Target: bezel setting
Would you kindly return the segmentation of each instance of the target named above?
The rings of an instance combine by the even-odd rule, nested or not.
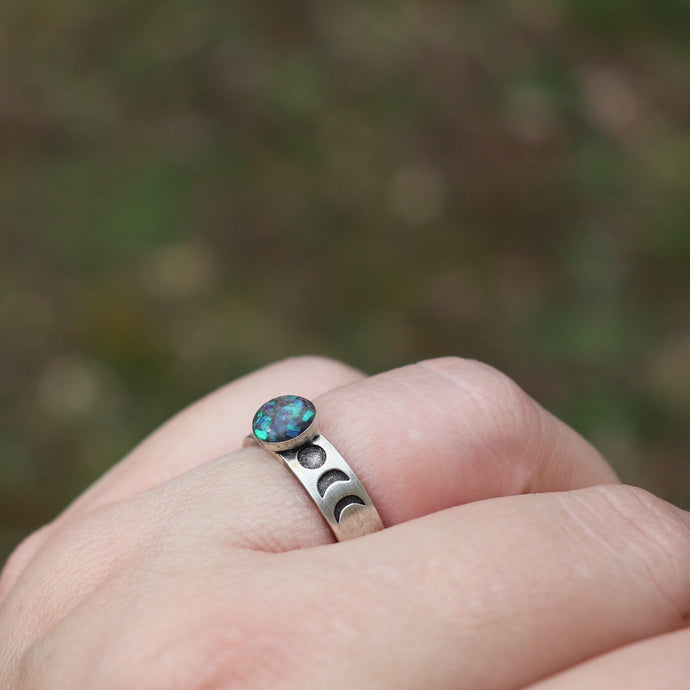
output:
[[[283,451],[299,447],[310,442],[319,435],[316,417],[316,408],[310,400],[296,395],[284,395],[272,399],[262,405],[254,416],[252,424],[252,433],[254,438],[267,449],[274,451]]]

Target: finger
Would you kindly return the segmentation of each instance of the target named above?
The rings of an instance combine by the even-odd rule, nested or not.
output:
[[[182,538],[182,549],[192,548],[200,577],[192,577],[179,566],[179,553],[161,538],[151,543],[147,558],[148,568],[119,568],[117,577],[92,591],[89,599],[40,644],[34,645],[24,667],[28,678],[42,677],[46,688],[56,676],[79,679],[95,657],[105,687],[130,687],[153,674],[162,688],[191,684],[181,673],[199,674],[197,687],[346,688],[440,688],[496,690],[517,689],[607,651],[684,626],[690,605],[690,517],[681,511],[632,487],[606,486],[566,493],[510,497],[449,509],[364,538],[328,547],[272,554],[222,547],[222,528],[186,518],[168,528]],[[163,651],[167,659],[184,659],[183,668],[152,663]],[[116,612],[109,616],[93,616],[93,610]],[[165,611],[165,615],[146,615],[146,611]],[[48,673],[44,659],[54,660]]]
[[[434,515],[364,539],[346,543],[337,549],[322,549],[317,567],[327,583],[316,600],[310,580],[299,573],[308,560],[296,558],[294,567],[285,570],[283,584],[300,580],[296,606],[286,603],[288,619],[305,601],[318,608],[321,619],[316,630],[311,629],[308,638],[319,641],[312,660],[325,659],[332,667],[323,669],[323,681],[338,669],[353,669],[352,675],[343,679],[342,687],[373,687],[372,679],[386,677],[387,687],[518,688],[577,663],[624,645],[686,626],[690,615],[690,515],[637,488],[611,485],[573,492],[485,501]],[[336,623],[352,642],[342,655],[334,635],[327,629]],[[281,620],[285,627],[275,632],[280,637],[299,634],[288,620]],[[306,642],[305,638],[294,640],[297,649]]]
[[[240,380],[201,400],[164,425],[94,486],[75,505],[102,505],[158,484],[220,454],[239,447],[250,426],[252,416],[262,401],[288,390],[317,398],[321,428],[348,460],[354,461],[376,488],[384,483],[407,494],[401,517],[389,509],[392,523],[467,501],[507,494],[568,489],[617,480],[615,474],[597,451],[578,434],[543,409],[510,379],[487,365],[457,358],[442,358],[409,366],[366,379],[345,365],[320,358],[299,358],[268,367]],[[409,486],[423,489],[409,493]],[[387,487],[380,486],[379,493],[386,493]]]
[[[392,525],[456,505],[498,496],[534,492],[567,490],[616,480],[615,474],[589,443],[538,405],[509,379],[488,366],[456,359],[442,359],[408,366],[329,391],[317,400],[322,432],[346,458],[366,487],[386,526]],[[198,499],[209,513],[220,515],[228,537],[238,545],[270,550],[285,550],[324,543],[332,539],[320,514],[297,481],[271,455],[260,449],[248,448],[200,467],[161,490],[161,506],[176,503],[176,494],[202,492]]]
[[[246,424],[260,404],[278,392],[293,392],[309,397],[315,397],[327,390],[363,378],[363,374],[339,362],[321,357],[306,356],[288,359],[268,366],[235,381],[208,395],[179,413],[152,434],[80,496],[53,522],[29,536],[14,552],[0,574],[0,601],[25,567],[61,525],[87,510],[125,498],[162,483],[212,458],[239,447],[246,432]]]
[[[459,504],[498,496],[534,492],[568,490],[617,480],[612,470],[588,442],[537,404],[507,377],[487,365],[449,357],[412,365],[337,388],[317,398],[321,429],[326,437],[338,448],[365,485],[387,526]],[[229,537],[239,545],[271,550],[284,550],[329,542],[331,538],[323,519],[297,481],[269,454],[261,449],[247,448],[196,468],[166,485],[155,495],[162,511],[179,501],[178,495],[193,496],[208,514],[218,515]],[[91,500],[90,505],[114,501],[122,487],[117,485]],[[203,430],[210,430],[224,415],[206,409]],[[205,443],[192,424],[185,448]],[[244,415],[244,424],[250,424],[253,410]],[[164,449],[175,444],[161,440]]]
[[[690,683],[690,630],[684,629],[631,644],[576,666],[551,678],[530,686],[529,690],[609,690],[613,688],[622,688],[628,690],[686,689]]]

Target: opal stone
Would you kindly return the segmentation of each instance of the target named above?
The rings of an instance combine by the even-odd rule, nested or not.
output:
[[[270,443],[283,443],[295,438],[307,430],[311,425],[315,415],[315,407],[311,401],[296,395],[285,395],[273,399],[264,404],[257,412],[252,423],[252,430],[257,439]]]

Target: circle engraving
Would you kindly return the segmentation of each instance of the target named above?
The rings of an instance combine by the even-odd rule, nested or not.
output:
[[[321,467],[326,461],[326,453],[324,449],[315,445],[309,445],[299,450],[297,457],[298,463],[307,469],[316,469]]]

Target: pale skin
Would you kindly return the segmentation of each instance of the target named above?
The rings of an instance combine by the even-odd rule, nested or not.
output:
[[[613,471],[589,443],[538,405],[505,376],[483,364],[454,358],[431,360],[368,378],[336,361],[308,357],[282,361],[228,385],[179,414],[148,438],[48,525],[29,537],[12,555],[0,578],[0,688],[11,690],[138,690],[321,689],[533,689],[545,690],[689,688],[690,679],[690,515],[640,489],[620,485]],[[336,545],[321,516],[294,478],[263,449],[241,447],[254,411],[267,399],[290,392],[316,401],[322,430],[359,474],[388,529]]]

